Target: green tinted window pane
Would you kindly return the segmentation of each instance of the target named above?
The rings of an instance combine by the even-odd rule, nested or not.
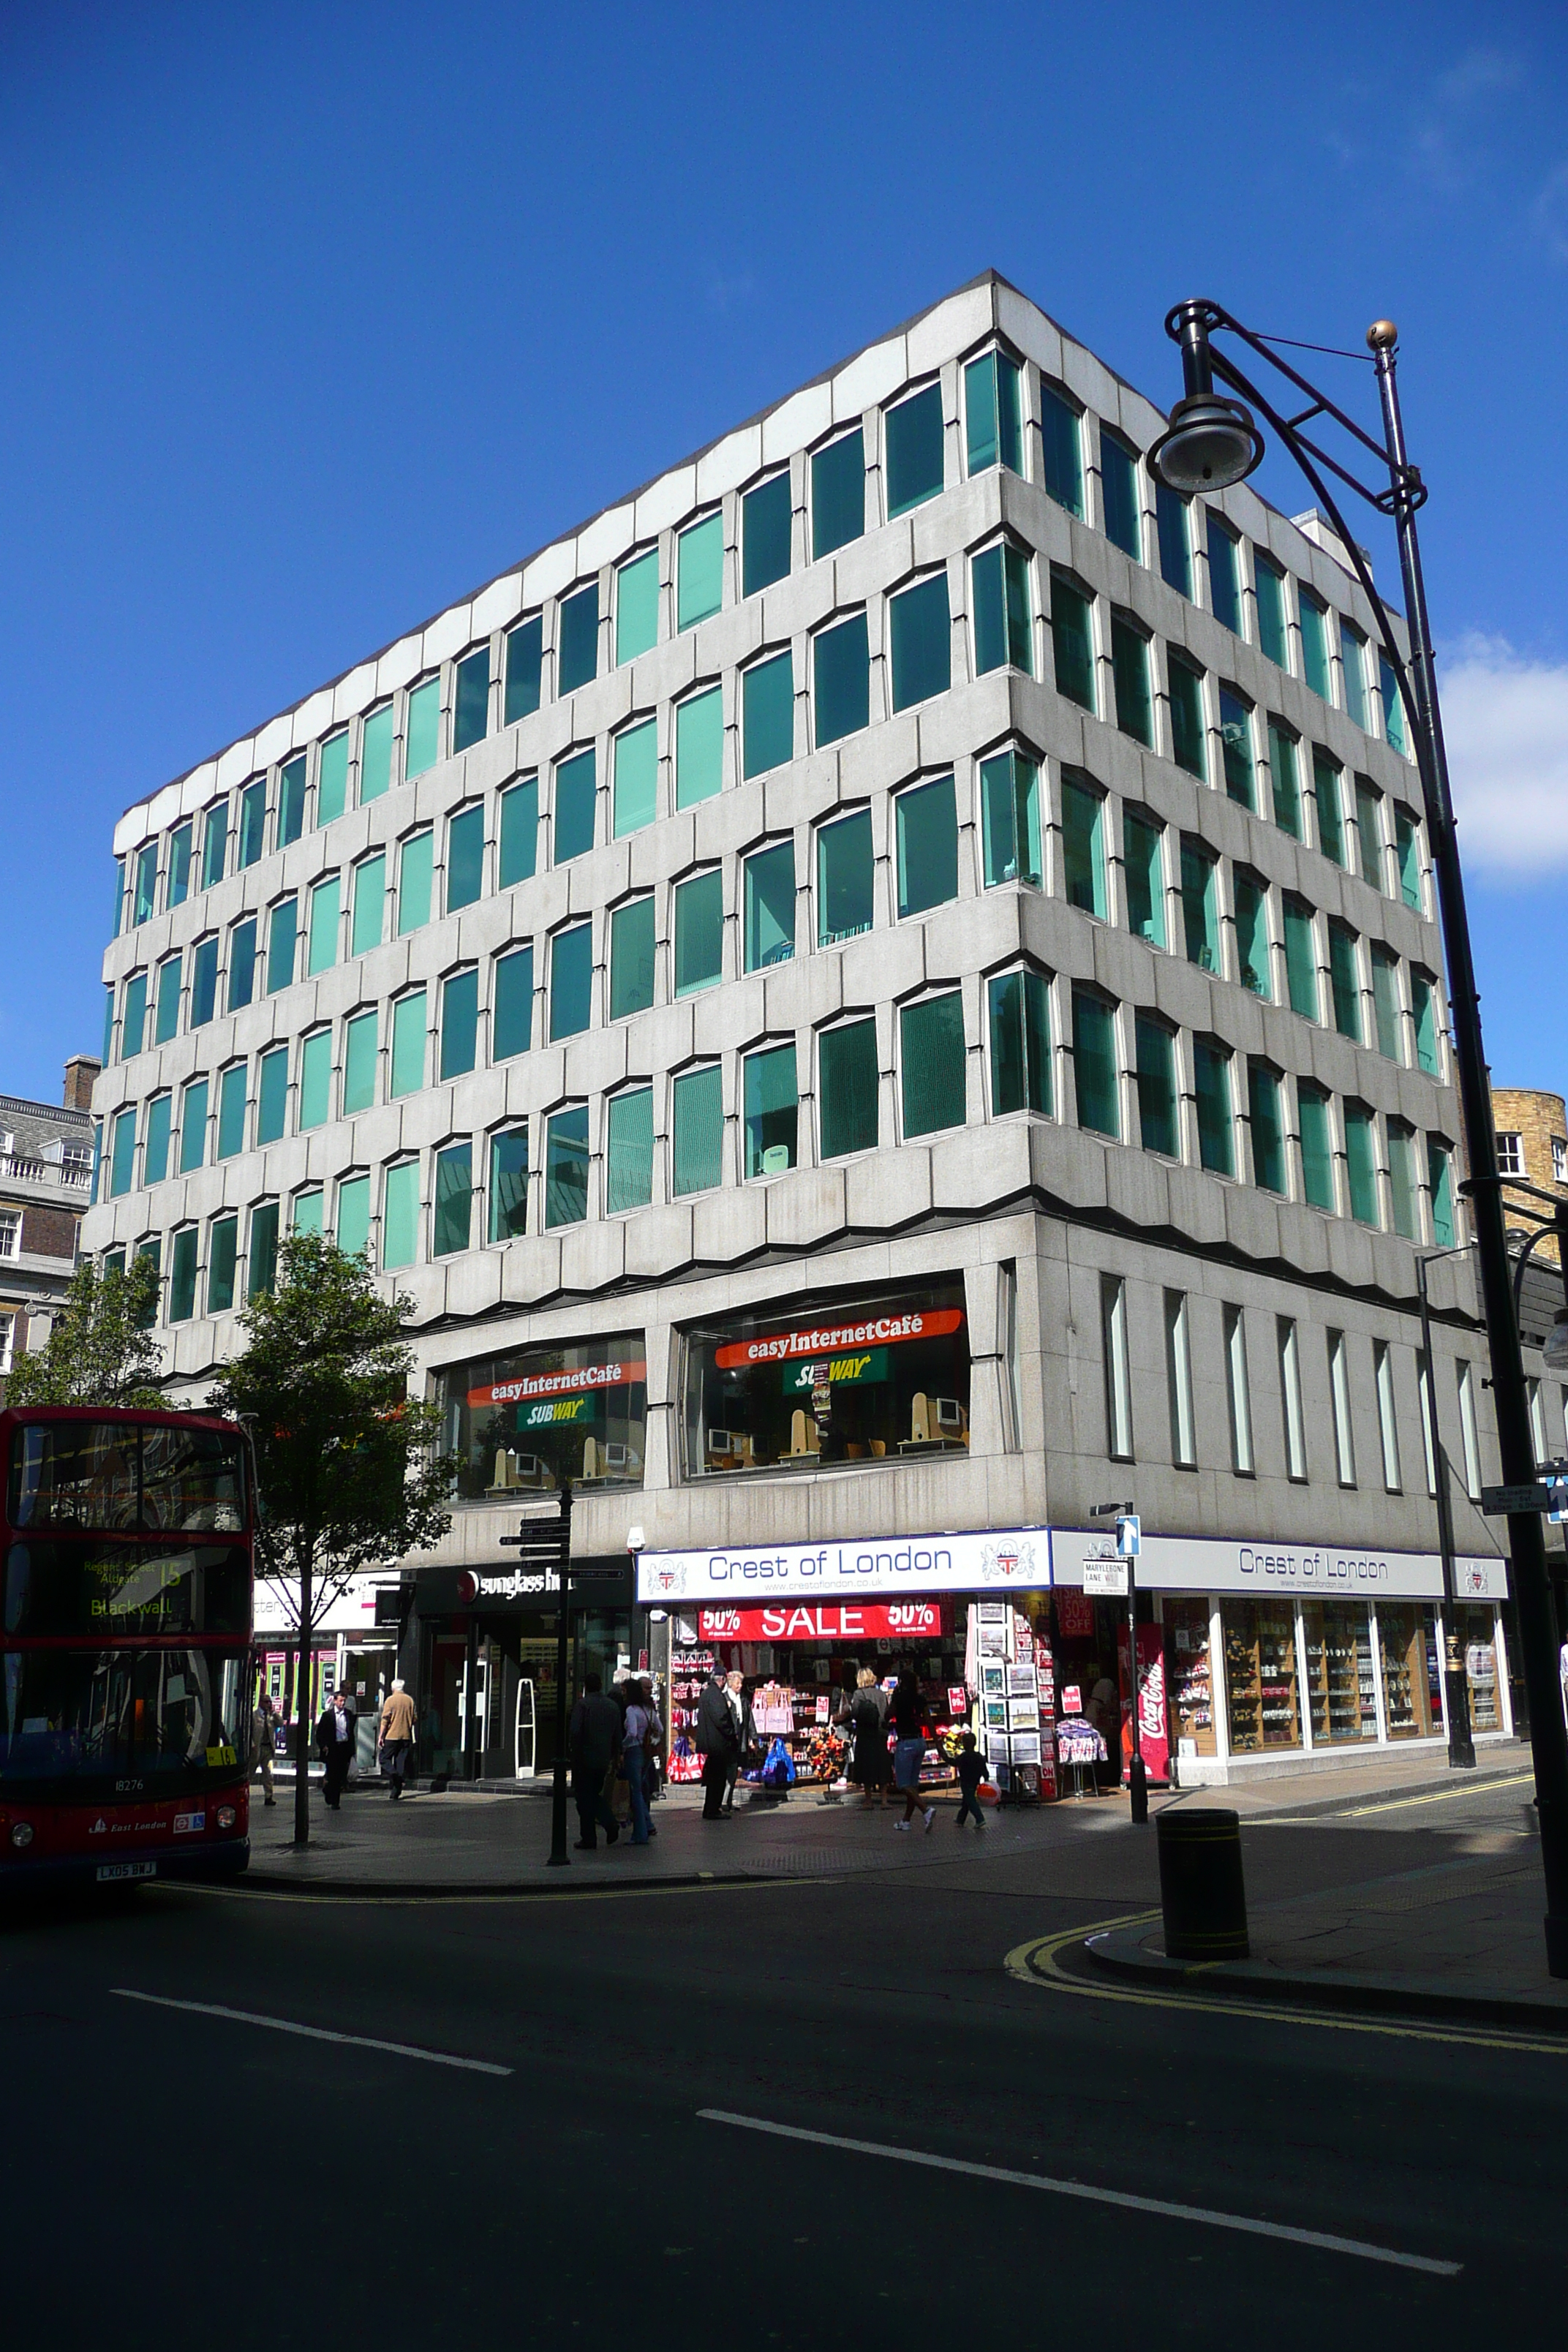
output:
[[[1396,961],[1374,946],[1372,956],[1373,1010],[1378,1051],[1386,1057],[1396,1061],[1402,1058],[1399,1045],[1400,1013]]]
[[[1091,712],[1096,709],[1091,609],[1090,601],[1053,572],[1051,625],[1057,692]]]
[[[121,1022],[121,1059],[132,1058],[142,1051],[146,1019],[147,977],[145,973],[137,973],[125,985]]]
[[[1358,1222],[1375,1227],[1381,1223],[1378,1209],[1373,1121],[1372,1113],[1363,1106],[1347,1103],[1344,1113],[1347,1177],[1352,1217]]]
[[[791,533],[792,522],[790,477],[786,470],[746,495],[742,501],[742,543],[743,594],[749,597],[788,575],[791,563]]]
[[[171,1254],[168,1321],[175,1323],[189,1319],[195,1313],[197,1265],[198,1235],[195,1227],[187,1227],[174,1234]]]
[[[1159,478],[1155,486],[1157,535],[1161,573],[1165,583],[1189,600],[1192,594],[1191,557],[1187,502]]]
[[[1299,597],[1305,680],[1311,690],[1326,700],[1330,698],[1330,683],[1326,610],[1316,598],[1303,590]]]
[[[1111,656],[1117,725],[1144,747],[1152,747],[1153,740],[1153,719],[1149,674],[1149,644],[1140,631],[1113,614],[1111,623]]]
[[[171,908],[184,903],[189,893],[192,856],[193,826],[189,821],[173,831],[171,837],[166,903]],[[294,763],[303,775],[303,761]],[[285,785],[291,770],[285,769]]]
[[[620,567],[616,579],[616,660],[619,666],[650,649],[658,640],[659,578],[658,551],[656,545]]]
[[[1037,974],[1015,971],[996,977],[989,983],[988,997],[993,1112],[999,1116],[1024,1109],[1049,1114],[1052,1101],[1049,1044],[1048,992]]]
[[[873,866],[871,822],[868,811],[862,811],[819,829],[817,835],[817,912],[819,946],[830,946],[870,929],[873,919]]]
[[[940,494],[943,486],[944,433],[940,384],[933,384],[888,411],[885,419],[888,514],[889,520]]]
[[[673,1119],[672,1192],[678,1197],[715,1187],[721,1181],[723,1133],[721,1073],[717,1066],[681,1074],[675,1080],[672,1091]]]
[[[1224,687],[1219,693],[1220,724],[1224,771],[1227,797],[1251,813],[1256,808],[1256,800],[1250,709]]]
[[[142,1183],[150,1185],[163,1181],[168,1173],[169,1153],[173,1111],[171,1097],[165,1094],[153,1098],[147,1106],[143,1150]],[[132,1114],[132,1133],[134,1123]]]
[[[1206,780],[1205,733],[1202,676],[1173,653],[1169,659],[1169,673],[1173,759],[1177,764],[1200,780]]]
[[[507,789],[500,796],[500,823],[499,865],[499,887],[505,889],[532,877],[536,870],[538,823],[538,779],[530,777]]]
[[[1103,999],[1077,985],[1072,992],[1073,1055],[1078,1122],[1081,1128],[1120,1140],[1120,1092],[1113,1010]]]
[[[1394,667],[1385,656],[1379,656],[1379,697],[1384,711],[1385,738],[1391,746],[1403,754],[1408,751],[1404,705]]]
[[[153,1043],[161,1045],[170,1041],[177,1034],[181,992],[182,958],[176,955],[166,960],[159,967],[157,976]]]
[[[818,1043],[818,1066],[820,1147],[824,1160],[878,1148],[879,1085],[875,1018],[870,1017],[822,1034]]]
[[[613,1097],[608,1103],[607,1133],[606,1213],[616,1214],[648,1204],[652,1194],[653,1115],[651,1088],[644,1087]]]
[[[557,653],[557,693],[563,696],[587,683],[596,675],[599,629],[599,591],[596,582],[561,602],[559,608],[559,640]]]
[[[1022,383],[1021,371],[1017,363],[998,353],[996,366],[997,394],[1001,464],[1016,473],[1023,473]]]
[[[1419,837],[1415,821],[1402,809],[1395,814],[1395,846],[1400,882],[1400,894],[1405,905],[1418,910],[1422,908]]]
[[[1282,668],[1289,668],[1283,577],[1279,569],[1260,555],[1255,555],[1255,579],[1260,646],[1266,656]]]
[[[307,962],[308,973],[312,976],[336,963],[340,924],[341,883],[338,877],[333,876],[318,884],[310,893]]]
[[[1342,619],[1341,633],[1342,662],[1345,686],[1345,709],[1353,724],[1364,731],[1368,729],[1364,639]]]
[[[1451,1164],[1448,1154],[1435,1143],[1429,1143],[1427,1152],[1428,1188],[1432,1209],[1434,1245],[1441,1247],[1453,1247],[1456,1239],[1453,1210]]]
[[[1033,676],[1033,634],[1028,560],[1022,551],[1007,544],[1003,551],[1003,573],[1005,611],[1007,660],[1009,664]]]
[[[453,752],[460,752],[484,740],[488,733],[491,659],[488,645],[469,654],[457,665],[455,681]]]
[[[330,1114],[331,1060],[331,1032],[323,1029],[304,1038],[300,1052],[298,1102],[298,1124],[301,1132],[324,1125]]]
[[[971,574],[975,674],[984,675],[1007,664],[1005,592],[1002,547],[998,544],[972,558]]]
[[[951,629],[945,571],[889,601],[893,709],[898,711],[947,691],[951,683]]]
[[[1402,1237],[1413,1241],[1418,1238],[1413,1137],[1408,1129],[1392,1123],[1387,1130],[1392,1220],[1394,1231]]]
[[[449,914],[478,901],[482,893],[484,852],[484,810],[481,803],[463,810],[450,820],[447,833],[446,911]]]
[[[139,1244],[135,1251],[133,1264],[145,1259],[151,1262],[155,1275],[160,1274],[162,1259],[162,1243],[160,1238],[153,1238]],[[142,1328],[146,1328],[156,1319],[156,1310],[142,1318]]]
[[[368,803],[384,795],[390,787],[394,728],[394,707],[390,702],[367,714],[363,723],[360,767],[360,803]]]
[[[320,754],[316,814],[318,826],[325,825],[342,814],[346,805],[349,760],[349,734],[346,728],[321,743]]]
[[[227,803],[220,803],[206,813],[204,827],[202,880],[203,887],[211,887],[221,882],[225,877],[227,840]]]
[[[1331,1213],[1335,1207],[1333,1150],[1329,1098],[1320,1088],[1298,1084],[1298,1101],[1304,1193],[1310,1204]]]
[[[216,1219],[209,1231],[206,1310],[209,1315],[230,1311],[235,1304],[237,1254],[238,1223],[237,1216]]]
[[[370,1238],[370,1176],[362,1174],[342,1181],[337,1187],[336,1209],[337,1216],[336,1242],[339,1248],[351,1256],[363,1256],[368,1252]]]
[[[864,530],[864,458],[862,432],[858,426],[811,458],[812,555],[815,561],[861,536]]]
[[[1357,778],[1355,785],[1356,827],[1360,870],[1363,879],[1381,892],[1384,887],[1381,814],[1381,795],[1364,779]]]
[[[251,1299],[270,1294],[275,1285],[279,1219],[279,1204],[275,1202],[260,1204],[251,1212],[247,1271],[247,1295]]]
[[[1320,1018],[1317,955],[1311,908],[1300,900],[1287,896],[1283,904],[1285,945],[1289,998],[1292,1011],[1314,1022]]]
[[[868,640],[867,616],[861,612],[837,626],[819,633],[813,641],[816,745],[820,748],[868,725],[869,709]]]
[[[245,869],[256,863],[263,854],[266,808],[266,779],[258,779],[247,787],[240,796],[237,859],[238,868]]]
[[[198,942],[193,951],[189,1021],[192,1030],[204,1026],[213,1019],[216,1010],[218,965],[218,940],[212,937]],[[104,1059],[108,1059],[107,1045]]]
[[[528,1133],[526,1128],[494,1135],[489,1146],[489,1240],[494,1244],[526,1234],[529,1167]]]
[[[345,1024],[342,1093],[342,1112],[347,1117],[373,1108],[375,1098],[378,1042],[378,1013],[374,1010],[354,1016]]]
[[[439,747],[440,704],[438,677],[431,677],[412,689],[407,696],[405,776],[409,781],[427,772],[437,761]]]
[[[114,1040],[114,992],[111,987],[104,990],[104,1020],[100,1060],[106,1067],[112,1057],[112,1050]]]
[[[207,1080],[203,1078],[187,1087],[183,1097],[181,1115],[180,1173],[189,1173],[202,1167],[205,1158],[209,1088]]]
[[[1261,998],[1271,1001],[1270,954],[1265,888],[1245,876],[1237,875],[1234,883],[1239,980],[1244,986]]]
[[[587,1108],[584,1107],[557,1114],[548,1121],[546,1138],[545,1195],[545,1226],[552,1229],[582,1221],[586,1217],[589,1168]]]
[[[973,476],[999,462],[1015,472],[1022,471],[1021,404],[1019,369],[1002,354],[992,352],[967,365],[964,372],[967,471]]]
[[[433,1256],[439,1257],[468,1249],[470,1238],[472,1199],[471,1146],[466,1141],[437,1153],[435,1165],[435,1202],[433,1226]]]
[[[255,1141],[258,1147],[280,1139],[285,1130],[288,1098],[288,1048],[281,1045],[264,1054],[258,1060]]]
[[[1346,862],[1342,800],[1342,776],[1337,765],[1323,753],[1315,751],[1313,757],[1314,795],[1317,808],[1319,843],[1323,854],[1342,868]]]
[[[1232,1178],[1235,1172],[1233,1113],[1231,1105],[1229,1057],[1210,1041],[1199,1038],[1194,1040],[1194,1087],[1201,1167],[1206,1171]]]
[[[957,898],[957,819],[954,779],[949,775],[896,796],[899,914],[901,919]]]
[[[1015,753],[1005,753],[982,762],[981,780],[984,880],[987,888],[1017,879],[1040,887],[1042,877],[1038,770],[1034,763]]]
[[[390,1097],[395,1098],[418,1091],[424,1087],[427,1023],[426,992],[422,989],[398,999],[393,1009],[390,1077]]]
[[[1124,445],[1102,428],[1100,438],[1101,478],[1107,537],[1134,561],[1142,562],[1141,502],[1136,459]]]
[[[798,1097],[794,1045],[789,1045],[746,1056],[742,1067],[743,1173],[746,1179],[781,1173],[797,1164],[798,1126]]]
[[[650,896],[616,909],[610,918],[610,1018],[614,1021],[649,1008],[654,999],[655,944],[655,903]]]
[[[555,796],[553,862],[558,866],[594,847],[596,809],[595,754],[591,748],[559,764],[555,772]]]
[[[1331,920],[1329,926],[1330,973],[1335,1026],[1342,1034],[1359,1044],[1362,1038],[1360,982],[1356,957],[1355,936],[1343,926]]]
[[[245,1149],[247,1099],[247,1065],[242,1062],[230,1066],[222,1073],[219,1083],[216,1147],[216,1157],[220,1161],[236,1156]]]
[[[1084,509],[1079,418],[1077,412],[1048,386],[1041,384],[1043,464],[1045,486],[1050,498],[1080,520]]]
[[[693,805],[720,793],[722,780],[723,719],[721,688],[715,687],[679,702],[675,712],[676,804],[679,809]],[[781,656],[787,697],[789,656]]]
[[[965,1043],[961,993],[956,991],[903,1008],[900,1015],[902,1121],[905,1140],[966,1123]]]
[[[1181,851],[1181,881],[1184,946],[1187,958],[1205,971],[1217,973],[1220,968],[1215,860],[1193,842],[1184,839]]]
[[[1063,777],[1062,791],[1063,877],[1068,904],[1105,919],[1107,910],[1106,886],[1101,827],[1103,804],[1100,795],[1069,777]]]
[[[789,960],[795,953],[795,870],[794,843],[784,842],[747,860],[743,869],[743,967],[748,972]]]
[[[1123,811],[1123,858],[1129,926],[1137,936],[1163,949],[1166,944],[1163,878],[1160,828],[1129,811]]]
[[[442,985],[439,1054],[439,1076],[442,1082],[473,1071],[477,1059],[478,1001],[479,975],[475,967],[449,976]]]
[[[134,1109],[129,1108],[118,1114],[113,1124],[110,1160],[110,1193],[114,1199],[122,1196],[131,1191],[134,1169],[136,1117]]]
[[[351,941],[353,955],[362,954],[382,944],[385,916],[385,855],[379,853],[356,866],[353,876]]]
[[[155,842],[149,845],[139,853],[135,868],[134,919],[137,925],[150,918],[155,909],[158,866],[158,845]]]
[[[492,1057],[497,1063],[531,1048],[533,1000],[533,961],[531,945],[499,958],[495,967],[492,1020]]]
[[[1254,1180],[1258,1187],[1283,1196],[1288,1189],[1280,1085],[1277,1075],[1264,1065],[1254,1060],[1248,1064],[1248,1109],[1251,1130]]]
[[[419,1210],[419,1162],[409,1160],[386,1170],[384,1182],[382,1264],[388,1271],[414,1265],[417,1253]]]
[[[1426,978],[1417,973],[1412,975],[1412,1011],[1415,1039],[1416,1065],[1423,1073],[1436,1076],[1439,1074],[1435,989]]]
[[[1145,1014],[1138,1014],[1135,1024],[1136,1078],[1141,1148],[1173,1158],[1179,1156],[1179,1140],[1173,1040],[1169,1030]]]
[[[592,1007],[593,945],[591,922],[557,933],[551,941],[550,1003],[550,1038],[552,1043],[585,1031],[591,1024]]]
[[[509,727],[540,708],[542,651],[542,616],[534,615],[510,632],[506,641],[504,702],[504,724]]]
[[[786,652],[745,670],[742,678],[743,776],[747,779],[790,761],[794,748],[794,699],[792,656]],[[698,774],[711,778],[709,792],[719,790],[721,722],[719,689],[681,706],[678,712],[678,803],[684,807],[690,798],[708,796],[687,792],[685,739],[681,731],[690,712],[695,732],[697,713],[710,704],[710,715],[703,720],[703,730],[711,745],[705,757],[693,764]]]
[[[403,842],[399,858],[397,934],[403,937],[429,922],[431,917],[434,860],[434,831],[428,828]]]
[[[721,870],[715,869],[679,885],[675,892],[675,992],[678,998],[719,982],[722,975],[722,940],[723,918]]]
[[[722,600],[723,542],[721,515],[716,512],[680,534],[676,545],[678,629],[682,630],[720,611]]]
[[[280,774],[277,832],[277,846],[285,846],[300,838],[303,834],[306,802],[307,761],[302,753],[283,766]]]
[[[272,993],[289,986],[293,980],[297,957],[298,935],[298,901],[290,897],[271,908],[268,923],[267,963],[267,992]]]
[[[653,823],[657,812],[658,754],[656,720],[650,719],[617,735],[614,743],[613,806],[613,834],[616,839]]]
[[[1269,758],[1274,822],[1292,838],[1301,839],[1300,792],[1296,741],[1273,723],[1268,730]]]
[[[1206,540],[1212,610],[1222,625],[1238,636],[1241,633],[1240,574],[1237,543],[1212,509],[1206,511]]]

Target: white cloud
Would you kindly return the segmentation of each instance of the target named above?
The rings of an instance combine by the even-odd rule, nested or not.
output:
[[[1546,871],[1568,868],[1568,666],[1520,656],[1504,639],[1470,636],[1439,668],[1439,688],[1461,855],[1467,866],[1500,877],[1537,877]]]

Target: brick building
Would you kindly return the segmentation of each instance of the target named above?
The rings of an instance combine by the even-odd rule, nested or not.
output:
[[[95,1057],[75,1056],[66,1066],[63,1106],[58,1107],[0,1095],[0,1381],[10,1370],[16,1355],[43,1344],[48,1334],[51,1306],[60,1298],[77,1262],[78,1229],[89,1200],[92,1160],[91,1094],[101,1066]]]

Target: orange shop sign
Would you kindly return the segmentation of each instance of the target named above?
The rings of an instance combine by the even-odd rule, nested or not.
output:
[[[717,1349],[714,1360],[717,1369],[727,1370],[840,1354],[858,1349],[948,1336],[961,1328],[964,1316],[960,1308],[942,1308],[875,1316],[843,1324],[826,1324],[726,1344]]]

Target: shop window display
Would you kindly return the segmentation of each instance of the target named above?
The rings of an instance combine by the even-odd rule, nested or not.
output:
[[[1258,1602],[1226,1600],[1221,1605],[1231,1753],[1241,1755],[1274,1748],[1299,1748],[1301,1745],[1294,1612],[1289,1602]]]
[[[1455,1624],[1465,1667],[1471,1733],[1500,1732],[1503,1727],[1499,1697],[1495,1618],[1492,1607],[1459,1604],[1455,1609]]]
[[[1394,1604],[1380,1601],[1377,1607],[1378,1635],[1381,1647],[1387,1734],[1390,1739],[1441,1735],[1443,1728],[1442,1680],[1434,1608],[1425,1603]]]
[[[1302,1605],[1303,1673],[1314,1746],[1352,1743],[1377,1738],[1376,1700],[1368,1606],[1365,1602],[1305,1601]]]
[[[469,1499],[552,1490],[569,1477],[574,1486],[641,1486],[645,1451],[646,1370],[644,1334],[634,1332],[537,1348],[453,1366],[445,1372],[446,1448],[458,1455],[458,1494]]]
[[[1210,1662],[1210,1618],[1206,1598],[1172,1598],[1163,1600],[1166,1685],[1169,1696],[1171,1738],[1174,1738],[1178,1759],[1216,1755]]]

